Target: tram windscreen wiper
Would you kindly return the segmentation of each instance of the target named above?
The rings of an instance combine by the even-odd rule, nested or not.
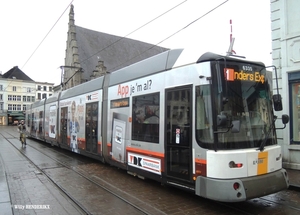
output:
[[[262,142],[259,148],[260,151],[263,151],[265,145],[270,135],[270,134],[274,128],[274,125],[277,118],[275,115],[272,123],[267,133],[265,138]]]

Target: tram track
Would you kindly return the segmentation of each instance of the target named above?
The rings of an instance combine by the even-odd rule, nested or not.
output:
[[[237,214],[252,215],[259,214],[259,212],[254,208],[255,209],[250,209],[253,203],[254,203],[260,206],[258,207],[264,207],[266,208],[271,207],[276,204],[276,205],[280,205],[286,208],[287,207],[291,210],[295,211],[300,212],[300,208],[283,203],[279,201],[273,200],[269,198],[263,197],[261,197],[256,199],[245,202],[239,203],[228,204],[224,203],[217,203],[227,208],[229,208],[237,212]],[[93,175],[91,176],[87,176],[88,173],[83,173],[85,172],[81,170],[79,171],[75,169],[77,168],[55,159],[51,158],[52,159],[71,170],[82,177],[86,178],[86,179],[95,184],[116,197],[119,198],[134,207],[143,214],[151,214],[139,207],[134,205],[126,199],[120,195],[114,192],[110,189],[107,188],[109,187],[113,187],[113,189],[117,189],[113,185],[106,181],[98,177]],[[31,145],[30,147],[38,151],[48,157],[49,157],[49,155],[45,153],[36,147],[35,147]],[[55,151],[55,152],[68,157],[64,152],[60,152],[56,150]],[[94,179],[98,180],[99,182],[95,181]],[[47,174],[46,172],[43,173]],[[99,183],[101,182],[102,184]],[[128,197],[130,196],[129,194]]]
[[[166,214],[150,206],[133,197],[128,195],[128,198],[124,198],[124,197],[111,189],[114,186],[105,181],[104,181],[97,177],[89,176],[81,170],[76,170],[76,167],[73,166],[52,157],[37,147],[31,144],[27,143],[27,147],[20,151],[27,160],[34,165],[36,169],[44,174],[52,183],[72,201],[75,205],[81,209],[83,213],[88,215],[93,214],[88,208],[77,200],[77,198],[72,195],[68,190],[68,189],[63,186],[55,180],[49,172],[53,172],[53,170],[58,169],[64,168],[72,172],[88,181],[90,184],[89,186],[93,185],[107,193],[123,202],[131,207],[132,212],[127,210],[128,214],[143,214],[147,215],[154,214]],[[45,167],[41,167],[31,158],[26,154],[26,148],[33,149],[44,156],[50,159],[59,164],[59,165],[55,166]],[[18,146],[14,143],[8,138],[7,141],[11,143],[15,148],[19,150]],[[59,153],[64,156],[69,157],[63,153],[59,152],[55,149],[55,153]],[[129,196],[133,201],[128,200]],[[126,192],[122,194],[126,197]],[[133,211],[137,211],[135,213]]]
[[[78,207],[76,208],[79,208],[83,214],[91,215],[88,210],[84,207],[75,199],[58,184],[54,181],[53,182],[52,178],[47,175],[44,170],[37,165],[27,156],[20,150],[20,152],[37,170],[44,174],[44,176],[48,179],[63,193]],[[19,150],[19,148],[14,144],[10,141],[10,138],[5,138],[12,146]],[[37,174],[39,174],[39,172],[34,172]],[[28,147],[28,144],[27,145]]]
[[[29,140],[28,150],[20,150],[25,156],[36,150],[45,159],[44,163],[37,164],[44,174],[48,177],[56,176],[68,170],[68,174],[72,174],[77,177],[83,178],[88,177],[90,180],[95,182],[124,199],[143,209],[145,212],[134,210],[139,214],[198,214],[202,211],[210,211],[210,214],[217,214],[226,211],[225,214],[236,215],[243,214],[248,215],[261,214],[259,215],[272,214],[282,214],[287,215],[299,214],[298,203],[300,199],[289,199],[288,193],[292,193],[293,196],[299,196],[295,191],[288,190],[278,194],[274,194],[264,197],[258,198],[244,202],[236,203],[222,203],[209,200],[199,197],[187,194],[186,192],[181,192],[175,189],[163,189],[158,183],[145,182],[136,178],[127,175],[125,171],[120,171],[115,168],[98,162],[90,158],[85,157],[57,147],[52,147],[48,144]],[[142,192],[153,189],[155,196],[159,197],[161,204],[160,206],[155,199],[150,199]],[[170,201],[178,202],[170,209],[166,207],[163,202]],[[140,187],[133,192],[130,191],[134,186],[128,185],[124,186],[125,183],[136,183]],[[59,185],[62,183],[56,178],[50,180]],[[157,208],[156,213],[150,212],[152,206]],[[15,140],[13,145],[19,149],[21,149]],[[185,213],[178,213],[183,208],[185,208]],[[61,188],[68,192],[68,188],[61,186]],[[120,180],[124,180],[124,184],[119,184]],[[116,184],[113,177],[118,177]],[[29,162],[34,162],[34,158]],[[150,189],[141,186],[150,187]],[[51,160],[47,161],[46,158]],[[90,189],[85,187],[84,189]],[[150,208],[149,210],[144,208]]]

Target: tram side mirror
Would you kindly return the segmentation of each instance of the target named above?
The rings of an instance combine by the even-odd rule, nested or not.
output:
[[[232,124],[231,131],[233,133],[239,133],[240,131],[240,120],[234,120],[233,122],[232,120]]]
[[[222,127],[227,125],[227,116],[225,115],[217,115],[217,125]]]
[[[289,121],[289,116],[287,114],[283,114],[282,117],[282,122],[284,125],[288,123]]]
[[[286,127],[286,125],[289,121],[289,116],[287,114],[283,114],[282,117],[282,123],[285,125],[281,128],[275,128],[278,129],[285,129]]]
[[[273,95],[273,100],[274,110],[277,111],[281,111],[282,109],[282,103],[281,96],[280,94],[277,94]]]

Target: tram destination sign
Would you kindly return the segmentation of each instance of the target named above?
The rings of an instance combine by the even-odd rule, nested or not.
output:
[[[265,81],[265,76],[259,72],[257,71],[243,71],[245,70],[235,71],[234,69],[230,68],[224,68],[224,70],[225,76],[227,81],[237,81],[235,80],[246,81],[259,82],[263,84]]]

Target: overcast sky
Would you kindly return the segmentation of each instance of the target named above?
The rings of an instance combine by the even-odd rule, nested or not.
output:
[[[69,5],[72,1],[74,8],[76,25],[93,30],[120,36],[124,36],[171,9],[172,10],[139,30],[128,36],[129,38],[162,46],[170,49],[181,48],[191,48],[196,51],[198,56],[208,51],[224,54],[228,49],[231,30],[229,22],[232,19],[232,33],[235,40],[234,49],[237,55],[243,55],[248,59],[262,61],[267,65],[271,65],[271,37],[270,4],[269,0],[172,0],[66,0],[12,0],[8,1],[0,0],[0,25],[1,29],[0,42],[0,70],[3,74],[15,66],[19,67],[22,71],[35,81],[59,84],[61,79],[61,71],[59,67],[64,64],[68,26]],[[208,14],[214,8],[223,3],[226,2],[221,6]],[[167,40],[164,40],[177,32],[179,32]]]

